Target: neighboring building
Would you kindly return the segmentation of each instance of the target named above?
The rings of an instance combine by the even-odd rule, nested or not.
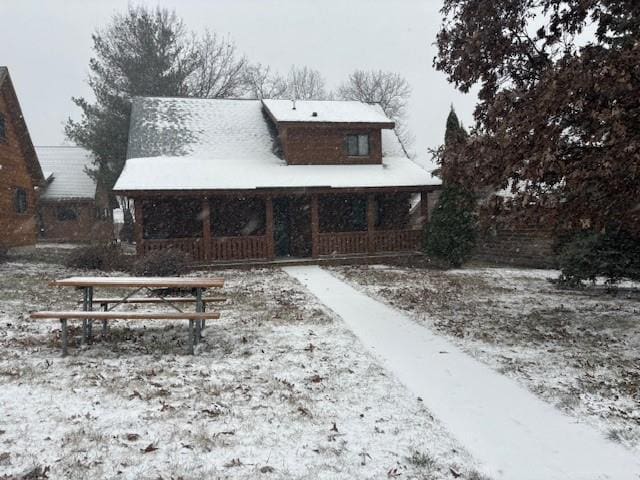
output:
[[[111,240],[114,236],[111,210],[109,207],[108,196],[97,191],[95,181],[87,173],[87,169],[92,167],[92,154],[83,148],[72,146],[55,146],[51,147],[35,147],[46,179],[46,186],[41,193],[38,211],[39,219],[40,239],[48,241],[61,241],[78,242]]]
[[[38,199],[38,189],[44,182],[43,174],[26,125],[7,67],[0,67],[0,247],[10,247],[34,244],[37,238],[37,230],[36,207]]]
[[[286,257],[316,257],[340,255],[370,255],[379,253],[416,251],[421,249],[427,206],[427,194],[440,188],[440,182],[408,158],[394,131],[394,124],[378,106],[357,102],[329,101],[249,100],[154,98],[135,98],[132,109],[127,163],[113,190],[134,200],[137,254],[177,247],[199,262]],[[423,220],[416,226],[410,223],[410,209],[416,195],[422,195]]]

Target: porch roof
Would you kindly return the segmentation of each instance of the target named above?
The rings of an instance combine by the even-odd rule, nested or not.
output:
[[[317,187],[340,188],[395,187],[416,187],[439,184],[439,179],[430,179],[428,173],[408,158],[385,158],[383,165],[288,165],[277,162],[268,162],[212,161],[206,158],[182,157],[175,157],[133,158],[127,161],[126,166],[116,185],[115,191],[213,190],[241,190],[275,188],[306,188]]]

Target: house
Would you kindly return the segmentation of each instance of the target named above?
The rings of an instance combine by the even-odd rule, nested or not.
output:
[[[127,162],[113,190],[134,200],[137,253],[142,254],[168,248],[176,248],[186,252],[197,262],[352,255],[372,255],[380,253],[418,251],[422,246],[423,224],[413,229],[409,222],[410,203],[416,195],[421,196],[426,220],[427,194],[440,188],[440,182],[408,158],[394,131],[394,124],[377,105],[346,101],[308,101],[162,98],[135,98],[132,107]]]
[[[0,246],[5,248],[35,244],[37,237],[37,214],[38,188],[44,183],[44,177],[25,122],[7,67],[0,66]]]
[[[95,180],[88,175],[87,169],[92,167],[92,156],[90,152],[82,148],[74,146],[43,146],[35,148],[46,179],[46,185],[40,196],[38,211],[40,238],[49,241],[60,241],[81,242],[114,239],[112,217],[107,195],[97,191]]]

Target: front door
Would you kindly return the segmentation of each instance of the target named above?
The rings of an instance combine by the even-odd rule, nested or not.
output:
[[[299,258],[311,256],[311,233],[310,202],[308,197],[298,196],[274,197],[274,220],[275,252],[277,257],[292,257]]]

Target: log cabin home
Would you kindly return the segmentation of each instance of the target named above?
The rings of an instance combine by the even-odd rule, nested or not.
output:
[[[114,239],[112,211],[109,205],[108,196],[103,192],[98,191],[96,182],[86,171],[92,167],[92,156],[90,152],[78,146],[38,146],[36,151],[46,179],[46,185],[41,194],[38,209],[38,215],[40,239],[45,241],[66,242],[108,241]]]
[[[428,195],[440,188],[440,181],[409,159],[394,130],[394,124],[377,105],[346,101],[239,100],[232,99],[135,98],[133,102],[126,164],[114,188],[115,193],[133,199],[138,255],[169,248],[184,250],[198,263],[286,258],[362,256],[421,250],[427,218]],[[419,200],[422,212],[420,222],[410,221],[410,209]]]
[[[24,119],[18,99],[7,68],[0,65],[0,249],[35,244],[37,239],[37,205],[40,187],[44,184],[44,177]]]

